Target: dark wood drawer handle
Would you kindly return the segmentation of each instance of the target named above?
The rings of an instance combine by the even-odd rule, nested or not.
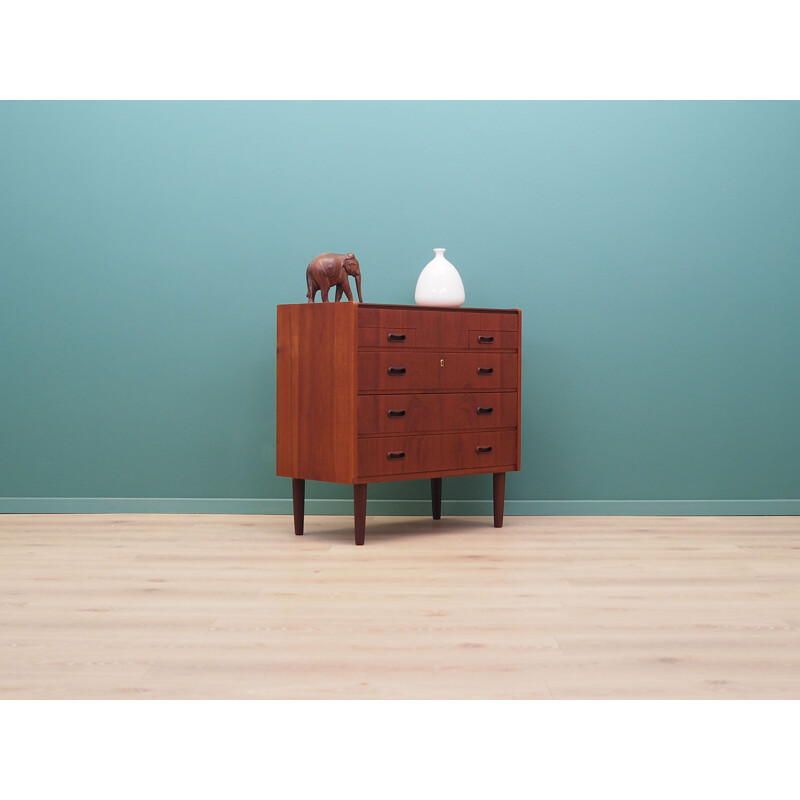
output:
[[[485,415],[493,413],[493,407],[477,407],[477,414],[481,415]]]
[[[406,334],[400,334],[388,333],[388,341],[393,342],[406,341]]]
[[[388,375],[402,375],[406,373],[406,367],[391,367],[391,365],[388,369]]]
[[[486,375],[494,373],[493,372],[493,368],[489,367],[479,367],[477,371],[478,371],[478,374],[482,375]]]
[[[480,446],[476,447],[476,453],[488,453],[492,452],[492,446]]]
[[[391,451],[387,453],[387,458],[391,460],[400,459],[404,459],[406,455],[405,451]]]
[[[484,344],[493,343],[494,341],[494,337],[492,336],[478,336],[478,343]]]
[[[399,410],[393,409],[388,409],[388,417],[402,417],[406,415],[406,411],[403,409]]]

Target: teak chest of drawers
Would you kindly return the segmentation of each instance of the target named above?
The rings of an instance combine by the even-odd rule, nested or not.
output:
[[[277,307],[277,475],[292,477],[295,533],[302,534],[305,479],[353,484],[356,545],[365,543],[366,484],[380,481],[431,478],[433,518],[440,519],[442,476],[493,473],[494,525],[502,527],[505,472],[520,469],[520,390],[521,314],[520,310],[452,309],[343,302],[283,305]]]

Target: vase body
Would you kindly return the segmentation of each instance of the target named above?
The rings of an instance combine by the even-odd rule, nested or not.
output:
[[[444,256],[445,248],[436,248],[434,259],[429,262],[421,272],[416,286],[415,297],[416,304],[424,306],[451,307],[461,307],[465,301],[465,292],[463,283],[457,270]]]

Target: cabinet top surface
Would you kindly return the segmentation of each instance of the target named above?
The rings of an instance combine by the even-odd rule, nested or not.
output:
[[[430,312],[445,312],[449,313],[470,312],[487,312],[516,314],[521,313],[521,309],[511,308],[493,308],[461,307],[457,308],[411,305],[346,302],[312,303],[281,304],[277,307],[307,306],[318,307],[346,307],[351,306],[369,309],[383,309],[416,310]]]

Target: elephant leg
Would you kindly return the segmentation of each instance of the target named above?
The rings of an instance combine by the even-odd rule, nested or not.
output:
[[[319,287],[322,302],[325,303],[329,302],[329,296],[330,283],[326,282],[320,282]]]
[[[339,302],[341,300],[342,292],[342,288],[341,284],[338,284],[336,288],[335,298],[335,302]]]
[[[340,292],[343,290],[348,301],[352,302],[353,300],[352,292],[349,283],[349,279],[345,278],[344,283],[339,284],[338,291]]]

